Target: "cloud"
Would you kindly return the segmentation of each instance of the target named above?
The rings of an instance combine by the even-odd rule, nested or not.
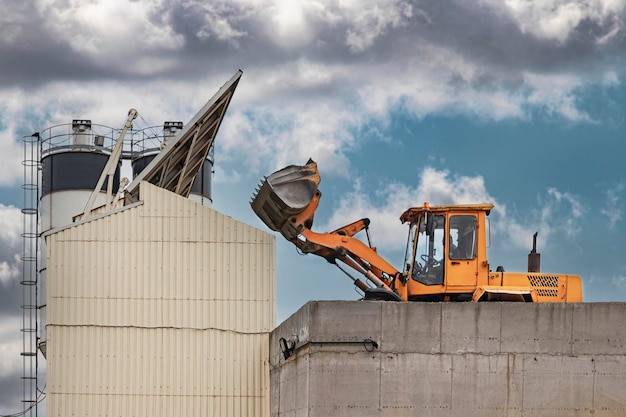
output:
[[[350,164],[345,156],[360,140],[353,134],[368,125],[384,126],[397,110],[421,119],[433,115],[462,115],[487,121],[531,118],[541,114],[583,124],[593,120],[581,107],[581,98],[589,88],[619,85],[624,73],[623,37],[607,34],[621,30],[624,2],[551,2],[546,6],[510,0],[506,5],[491,0],[477,4],[448,0],[444,6],[399,0],[337,1],[323,3],[318,1],[284,2],[268,0],[149,2],[144,0],[80,1],[40,0],[22,3],[6,15],[0,53],[13,58],[0,63],[1,140],[8,145],[0,160],[6,168],[0,175],[0,184],[13,184],[20,178],[19,151],[15,138],[57,123],[66,123],[77,117],[89,117],[96,123],[118,126],[130,106],[158,124],[168,117],[187,119],[215,90],[199,90],[197,86],[218,86],[238,67],[244,68],[244,77],[235,98],[237,114],[228,113],[240,126],[221,136],[226,154],[243,151],[267,158],[266,164],[275,168],[286,162],[313,156],[331,161],[331,169],[345,176]],[[571,37],[575,30],[577,42],[549,42]],[[579,29],[587,22],[594,24],[589,34]],[[549,34],[541,22],[557,31]]]
[[[19,331],[22,327],[22,321],[21,317],[11,316],[5,316],[0,313],[0,413],[3,415],[14,415],[14,413],[18,413],[24,409],[24,405],[21,401],[24,397],[24,384],[21,378],[23,375],[23,360],[20,355],[23,349],[22,332]],[[45,373],[46,363],[40,355],[38,363],[38,369],[39,377]],[[39,404],[38,412],[45,416],[45,401]],[[44,388],[45,383],[40,378],[37,385],[40,390]],[[37,392],[32,394],[42,398],[41,393]]]
[[[620,195],[624,190],[625,186],[623,183],[619,183],[614,186],[604,191],[606,197],[606,201],[603,208],[600,209],[600,213],[607,217],[607,225],[608,229],[613,230],[618,222],[622,220],[623,209],[622,211],[619,201],[620,201]]]
[[[11,248],[17,249],[21,246],[22,218],[21,210],[15,207],[5,205],[0,203],[0,230],[2,230],[2,236],[0,240],[1,242]]]
[[[314,38],[315,32],[311,6],[313,2],[285,2],[277,1],[271,3],[269,10],[270,12],[268,17],[273,24],[268,27],[268,32],[273,41],[278,45],[284,48],[291,49],[299,48],[309,44]]]
[[[45,23],[48,29],[58,40],[66,43],[76,52],[99,60],[104,66],[113,65],[123,69],[123,63],[132,59],[132,67],[134,71],[149,72],[163,70],[176,61],[171,56],[165,55],[153,56],[152,51],[173,51],[183,46],[183,37],[172,31],[171,27],[157,18],[157,14],[161,9],[162,2],[144,1],[116,0],[86,2],[75,0],[40,0],[36,3],[39,14],[47,17]],[[143,52],[138,55],[137,50]],[[113,25],[116,30],[111,30]]]
[[[616,286],[617,288],[621,289],[625,289],[626,287],[626,276],[622,275],[618,276],[614,276],[611,280],[612,284]]]
[[[327,221],[314,225],[314,230],[330,231],[365,217],[370,219],[374,244],[384,251],[396,251],[404,249],[406,242],[407,227],[399,222],[400,215],[408,208],[422,206],[425,201],[433,205],[450,205],[457,204],[490,203],[495,204],[490,216],[491,231],[501,246],[525,249],[530,247],[530,239],[536,230],[541,234],[543,243],[548,246],[556,235],[562,234],[572,237],[578,234],[581,229],[578,222],[586,210],[577,198],[569,193],[550,188],[540,198],[540,208],[521,215],[508,209],[506,204],[497,200],[488,190],[482,176],[458,176],[449,171],[426,167],[420,174],[417,186],[413,187],[396,182],[380,184],[374,192],[366,192],[361,181],[356,181],[353,190],[343,195],[338,206],[334,207]]]
[[[388,28],[395,28],[407,25],[409,20],[413,17],[413,7],[409,2],[393,0],[381,1],[372,0],[366,1],[351,0],[339,3],[339,7],[344,11],[344,16],[349,23],[346,32],[345,42],[351,51],[355,53],[362,52],[369,48],[375,43],[376,39],[385,34]]]
[[[0,262],[0,282],[4,284],[16,279],[19,277],[21,270],[18,265],[20,260],[19,256],[15,255],[12,263],[5,260]]]
[[[3,320],[0,320],[0,375],[20,375],[22,371],[21,361],[19,360],[22,342],[20,330],[21,326],[21,318],[17,317],[1,316]]]
[[[556,229],[564,233],[567,237],[572,237],[580,233],[581,229],[579,221],[586,210],[577,197],[568,192],[561,192],[554,188],[550,188],[546,191],[548,195],[544,202],[541,212],[541,218],[544,230],[549,231]]]
[[[623,21],[619,18],[623,15],[626,4],[621,0],[547,0],[539,2],[530,2],[522,0],[508,0],[504,3],[509,8],[511,15],[517,22],[522,32],[531,34],[541,39],[556,41],[561,44],[569,40],[586,23],[593,25],[596,39],[598,43],[604,43],[617,34],[619,30],[623,29]]]
[[[583,87],[584,83],[578,78],[565,75],[548,75],[525,73],[524,77],[529,90],[527,101],[528,104],[537,108],[542,109],[545,114],[560,116],[568,120],[580,122],[587,122],[591,121],[590,116],[578,107],[576,91]]]
[[[406,245],[407,226],[401,224],[399,217],[407,208],[423,206],[424,202],[428,202],[432,205],[442,205],[495,202],[495,198],[488,193],[482,177],[456,176],[445,170],[437,170],[431,167],[426,167],[420,174],[417,186],[413,187],[395,182],[380,184],[372,195],[364,190],[361,181],[356,181],[354,190],[342,196],[338,207],[334,207],[332,214],[324,225],[315,225],[314,229],[330,231],[364,217],[370,218],[372,234],[376,245],[380,248],[396,250],[403,249]],[[500,213],[505,213],[501,207]]]
[[[10,290],[17,287],[21,273],[21,263],[20,256],[22,249],[22,215],[20,210],[14,207],[0,204],[0,229],[2,233],[0,236],[0,290],[0,313],[4,310],[10,310],[14,308],[12,297]]]
[[[553,187],[546,189],[545,193],[537,196],[538,201],[536,207],[521,213],[516,210],[510,210],[504,205],[494,208],[497,220],[492,223],[494,229],[503,235],[507,240],[501,244],[509,244],[519,248],[529,248],[531,243],[531,237],[535,232],[539,233],[543,245],[547,246],[561,240],[561,236],[566,236],[570,241],[581,233],[580,219],[587,210],[578,197],[568,192],[562,192]]]
[[[214,38],[220,41],[232,41],[233,45],[237,46],[236,40],[248,34],[244,31],[236,28],[237,15],[240,14],[246,15],[241,5],[234,5],[230,7],[228,4],[221,4],[216,2],[209,4],[199,2],[194,4],[188,10],[203,19],[203,25],[196,32],[196,36],[201,40]]]

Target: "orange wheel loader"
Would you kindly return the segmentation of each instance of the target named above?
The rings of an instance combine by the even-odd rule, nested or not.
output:
[[[356,286],[363,291],[365,299],[396,301],[512,301],[535,302],[582,302],[582,287],[580,275],[540,273],[540,256],[536,251],[536,233],[533,240],[533,248],[528,257],[528,272],[505,272],[501,266],[491,272],[487,254],[487,219],[493,204],[476,204],[431,206],[427,202],[420,207],[408,208],[400,217],[400,222],[408,224],[409,231],[405,260],[401,270],[397,269],[379,255],[372,245],[368,228],[370,221],[366,217],[331,232],[319,233],[312,230],[314,214],[322,196],[318,188],[320,177],[316,162],[310,160],[303,166],[292,165],[275,172],[262,181],[251,202],[252,209],[271,230],[279,232],[306,254],[315,254],[336,265],[351,278]],[[365,282],[351,275],[340,263],[346,265],[366,278]],[[354,236],[361,231],[365,232],[367,244]]]

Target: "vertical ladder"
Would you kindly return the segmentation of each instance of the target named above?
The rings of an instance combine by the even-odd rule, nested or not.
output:
[[[21,353],[23,369],[22,376],[24,415],[37,416],[37,405],[38,387],[37,383],[38,363],[38,296],[37,292],[38,276],[38,246],[39,242],[38,227],[39,218],[38,213],[40,168],[39,147],[39,133],[23,137],[24,153],[22,164],[24,169],[22,218],[23,224],[21,237],[23,244],[21,257],[22,265],[22,278],[20,282],[22,289],[22,301],[21,305],[22,313],[22,349]]]

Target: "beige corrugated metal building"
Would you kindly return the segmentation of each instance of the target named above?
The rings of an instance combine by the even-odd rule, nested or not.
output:
[[[47,387],[47,416],[179,416],[184,415],[269,416],[269,333],[275,326],[275,241],[273,236],[178,195],[144,182],[140,186],[141,202],[46,233]]]

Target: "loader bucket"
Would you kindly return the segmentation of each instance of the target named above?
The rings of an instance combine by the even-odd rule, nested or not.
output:
[[[271,229],[279,232],[288,219],[301,213],[306,209],[317,191],[320,178],[316,163],[310,159],[305,166],[292,165],[275,172],[266,178],[260,185],[250,204],[258,217]]]

